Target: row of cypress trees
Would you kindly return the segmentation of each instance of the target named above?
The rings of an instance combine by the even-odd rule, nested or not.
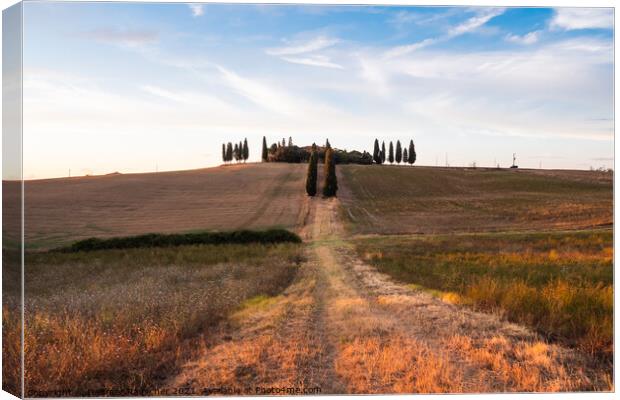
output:
[[[230,162],[234,159],[235,161],[239,162],[243,161],[244,163],[249,157],[249,149],[247,139],[246,137],[243,142],[236,143],[233,145],[230,141],[226,144],[222,144],[222,159],[225,163]]]
[[[336,196],[338,186],[335,165],[335,154],[328,141],[327,140],[324,161],[324,172],[323,195],[325,197],[331,197]],[[306,191],[309,196],[315,196],[317,192],[318,166],[319,157],[316,144],[313,143],[310,157],[308,167],[306,185]]]
[[[410,140],[409,147],[403,149],[399,140],[397,140],[396,146],[396,150],[394,150],[393,142],[390,141],[389,146],[389,153],[387,153],[387,159],[391,164],[395,162],[399,164],[402,162],[412,165],[415,163],[417,157],[413,140]],[[378,139],[375,138],[373,154],[373,159],[375,163],[380,165],[386,163],[386,151],[385,142],[379,147]]]

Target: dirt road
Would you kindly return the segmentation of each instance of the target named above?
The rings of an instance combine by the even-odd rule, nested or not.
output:
[[[306,222],[300,233],[308,244],[307,257],[294,283],[282,295],[256,303],[238,312],[206,340],[200,357],[186,364],[178,375],[168,380],[166,387],[190,389],[200,392],[205,388],[228,387],[249,394],[277,394],[269,388],[296,387],[309,393],[349,393],[410,393],[609,390],[609,380],[589,371],[582,356],[569,349],[545,343],[526,328],[501,321],[497,316],[478,313],[443,302],[425,293],[397,284],[360,261],[347,243],[338,214],[338,199],[308,199]]]

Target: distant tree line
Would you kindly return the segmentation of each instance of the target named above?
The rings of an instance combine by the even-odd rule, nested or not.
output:
[[[293,139],[289,136],[288,141],[284,138],[268,147],[266,138],[264,135],[262,143],[261,161],[266,162],[309,163],[313,151],[317,152],[317,162],[325,162],[328,149],[332,152],[335,164],[362,164],[369,165],[374,163],[380,165],[388,162],[393,165],[394,161],[398,164],[403,163],[413,165],[416,161],[417,156],[413,140],[410,140],[408,148],[402,146],[398,139],[395,146],[390,140],[388,151],[384,140],[380,146],[377,138],[374,142],[374,147],[372,155],[366,151],[360,152],[355,150],[350,151],[331,148],[328,140],[324,146],[314,145],[301,147],[293,144]],[[230,142],[222,144],[222,159],[226,164],[233,161],[240,162],[246,162],[249,157],[247,138],[240,142],[234,144]]]
[[[334,155],[335,164],[372,164],[373,160],[371,155],[365,151],[361,152],[355,150],[351,151],[335,149],[332,149],[328,141],[325,146],[300,146],[294,145],[291,136],[288,140],[284,139],[273,144],[268,147],[266,137],[263,137],[262,158],[262,162],[275,162],[304,163],[309,162],[312,151],[317,151],[318,162],[324,162],[327,149],[329,145]]]
[[[237,162],[246,162],[249,157],[249,149],[247,139],[246,137],[242,142],[236,143],[233,145],[230,141],[226,144],[222,144],[222,159],[225,163],[234,161],[233,159]]]
[[[389,142],[389,151],[386,156],[386,149],[385,142],[382,143],[380,148],[378,139],[375,139],[372,160],[376,164],[384,164],[387,160],[391,165],[395,162],[398,164],[403,163],[412,165],[415,163],[417,156],[413,140],[410,140],[409,147],[403,149],[399,140],[397,140],[395,149],[392,141]]]

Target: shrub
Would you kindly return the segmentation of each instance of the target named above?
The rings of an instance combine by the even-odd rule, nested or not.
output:
[[[69,246],[53,250],[63,252],[77,252],[116,249],[123,249],[153,247],[167,247],[208,244],[212,245],[257,243],[264,244],[289,243],[301,243],[299,236],[289,231],[282,229],[272,229],[263,231],[242,230],[223,232],[211,232],[176,234],[161,234],[153,233],[141,235],[103,239],[99,238],[90,238],[76,242]]]

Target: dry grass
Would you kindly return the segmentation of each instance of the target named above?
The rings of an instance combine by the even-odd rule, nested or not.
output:
[[[2,389],[18,397],[21,393],[21,310],[15,306],[15,302],[10,302],[14,304],[7,304],[5,299],[2,312]]]
[[[336,363],[336,369],[343,379],[347,380],[347,393],[367,394],[372,393],[450,393],[463,392],[461,371],[454,366],[452,361],[444,354],[437,354],[422,343],[411,338],[393,337],[385,338],[374,337],[370,338],[356,338],[351,342],[343,345]]]
[[[417,285],[450,303],[471,305],[480,310],[499,311],[508,319],[531,326],[550,338],[557,339],[608,360],[613,355],[613,304],[612,231],[592,231],[570,233],[526,234],[454,235],[427,237],[393,237],[377,239],[361,239],[356,242],[359,255],[382,271],[400,280]]]
[[[303,188],[305,176],[305,165],[273,163],[239,165],[187,171],[53,179],[25,182],[25,234],[27,247],[31,249],[43,249],[62,246],[77,240],[92,237],[110,237],[135,235],[154,232],[163,233],[175,233],[199,230],[224,230],[268,228],[272,227],[295,228],[305,194]],[[14,199],[9,198],[6,215],[14,211]]]
[[[608,173],[584,171],[548,171],[414,167],[344,165],[339,168],[341,190],[339,194],[343,207],[342,216],[353,233],[377,233],[381,234],[422,233],[476,232],[510,230],[568,229],[587,228],[602,225],[610,225],[613,221],[613,175]]]
[[[34,254],[27,256],[26,293],[25,379],[27,396],[60,395],[138,395],[151,393],[186,360],[199,351],[209,330],[247,299],[259,295],[272,295],[284,289],[294,276],[301,258],[299,245],[242,245],[192,246],[169,249],[143,249],[94,252],[85,254]]]
[[[325,342],[317,336],[321,322],[316,320],[318,286],[314,275],[316,270],[312,264],[304,263],[295,280],[283,294],[275,297],[258,296],[245,301],[237,311],[231,315],[226,323],[222,324],[219,338],[198,353],[194,360],[184,365],[180,373],[168,380],[166,388],[173,392],[183,388],[191,393],[204,394],[204,389],[224,387],[239,390],[241,394],[288,394],[284,391],[263,393],[256,388],[272,389],[297,388],[310,394],[329,393],[324,372],[330,369],[329,360],[323,358]]]
[[[3,209],[2,226],[2,304],[3,311],[2,334],[2,389],[18,397],[22,397],[21,388],[21,324],[20,320],[21,310],[21,272],[22,268],[20,243],[21,239],[21,213],[17,212],[14,201],[20,199],[21,187],[20,182],[8,181],[3,181],[2,188],[2,205]]]
[[[504,337],[491,337],[477,343],[467,336],[456,335],[444,341],[445,348],[478,370],[493,375],[494,382],[484,382],[483,376],[476,378],[482,385],[491,384],[483,391],[510,392],[544,392],[579,391],[585,386],[593,385],[579,366],[564,364],[556,362],[562,357],[560,348],[541,342],[522,342],[512,343]],[[609,386],[595,388],[593,390],[610,390]]]

